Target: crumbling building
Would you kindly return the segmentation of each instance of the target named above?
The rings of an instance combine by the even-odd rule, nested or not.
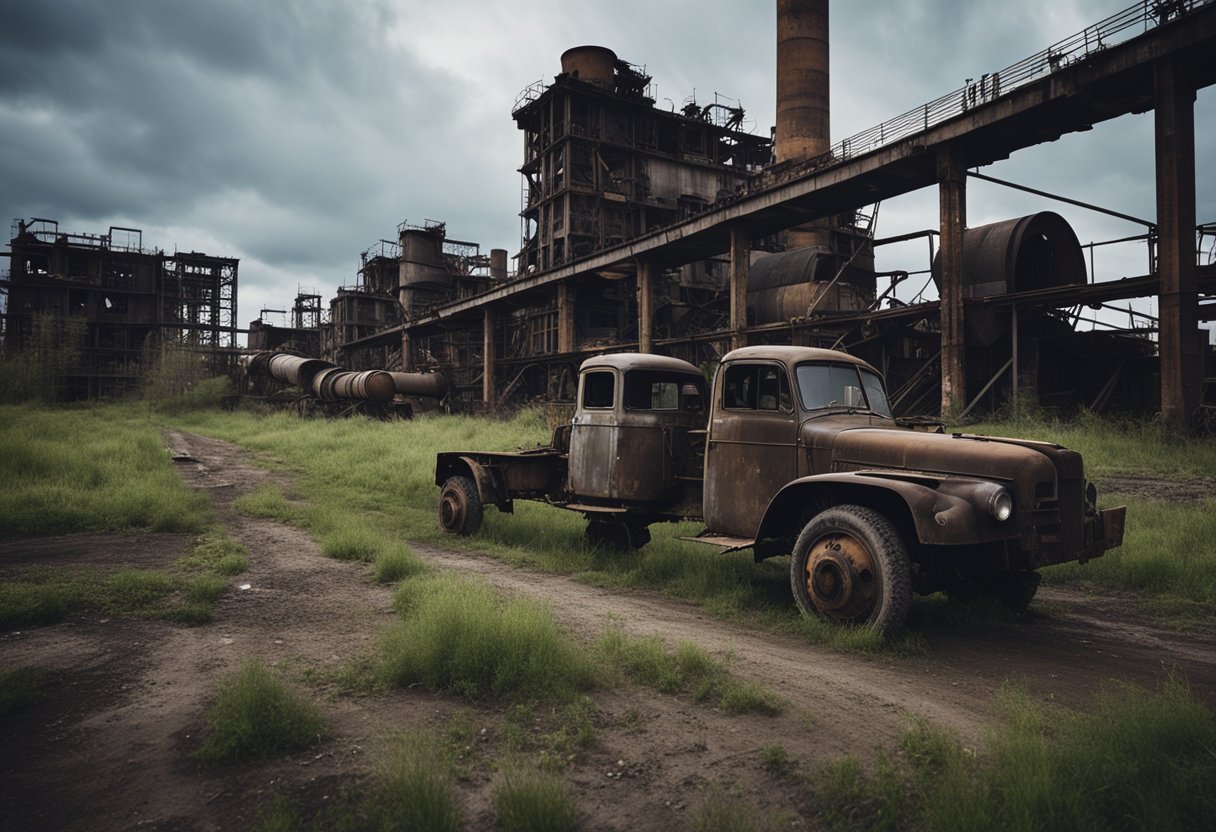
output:
[[[10,243],[10,264],[4,320],[4,355],[9,358],[32,346],[36,328],[48,325],[79,339],[76,366],[68,368],[61,381],[67,398],[114,398],[138,386],[141,368],[162,344],[174,342],[214,357],[232,353],[236,348],[238,260],[195,252],[168,252],[143,247],[142,230],[112,226],[105,234],[63,232],[55,219],[17,220]]]

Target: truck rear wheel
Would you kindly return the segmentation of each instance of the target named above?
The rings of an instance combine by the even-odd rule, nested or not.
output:
[[[479,530],[483,517],[483,504],[476,485],[470,478],[463,476],[451,476],[445,482],[440,493],[438,505],[438,519],[440,527],[446,532],[462,535],[473,535]]]
[[[852,505],[843,505],[827,509],[812,517],[796,540],[791,560],[791,587],[798,606],[805,614],[813,614],[836,623],[864,625],[884,634],[898,630],[904,624],[910,601],[911,589],[910,564],[905,545],[899,533],[887,518],[873,509]]]

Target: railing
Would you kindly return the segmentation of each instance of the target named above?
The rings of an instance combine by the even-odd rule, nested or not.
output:
[[[870,152],[933,127],[1038,79],[1170,21],[1174,21],[1216,0],[1142,0],[1137,3],[1029,57],[998,71],[983,74],[978,81],[969,78],[963,87],[869,129],[845,138],[820,155],[779,172],[777,178],[784,179]]]

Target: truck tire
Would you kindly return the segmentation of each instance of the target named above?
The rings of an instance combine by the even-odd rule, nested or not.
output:
[[[885,635],[902,628],[909,608],[911,592],[910,562],[903,539],[889,520],[877,511],[857,505],[840,505],[825,510],[812,517],[798,537],[792,554],[790,570],[791,587],[797,604],[804,614],[812,614],[835,623],[866,626]]]
[[[650,534],[647,526],[643,525],[592,519],[588,523],[585,533],[588,542],[596,546],[612,550],[625,551],[639,549],[650,541]]]
[[[440,493],[438,505],[438,520],[440,528],[449,533],[464,535],[473,535],[479,530],[483,517],[483,504],[476,485],[470,478],[463,476],[451,476],[445,482]]]

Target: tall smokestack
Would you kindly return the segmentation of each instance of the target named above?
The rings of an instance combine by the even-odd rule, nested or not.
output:
[[[830,147],[829,40],[829,0],[777,0],[777,99],[775,157],[777,162],[806,160],[828,151]],[[830,222],[825,220],[791,229],[789,244],[790,249],[814,245],[831,246]]]

